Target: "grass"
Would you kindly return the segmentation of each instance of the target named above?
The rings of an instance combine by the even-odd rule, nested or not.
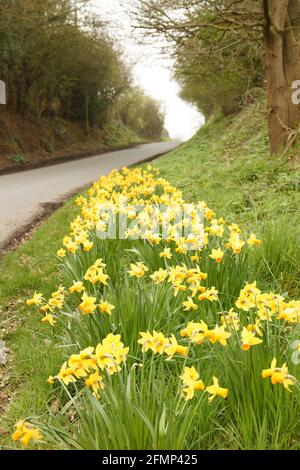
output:
[[[244,228],[249,228],[264,238],[264,256],[266,260],[261,277],[265,277],[266,284],[278,286],[296,296],[300,296],[300,210],[300,176],[299,145],[280,157],[270,157],[265,119],[262,110],[256,105],[246,109],[234,118],[217,118],[205,125],[193,139],[166,156],[155,161],[153,165],[159,167],[162,175],[183,192],[186,201],[206,200],[207,204],[228,220],[236,221]]]
[[[300,295],[299,270],[300,255],[299,232],[299,167],[295,160],[297,148],[277,159],[268,158],[268,145],[264,119],[260,109],[252,107],[245,110],[235,118],[218,118],[208,124],[189,142],[153,163],[172,184],[183,191],[187,201],[205,200],[212,209],[229,220],[236,221],[247,230],[257,232],[264,240],[263,247],[244,262],[247,268],[236,281],[236,292],[245,276],[249,281],[256,279],[261,289],[287,293],[296,298]],[[6,369],[9,375],[8,391],[12,396],[12,401],[2,421],[3,447],[11,446],[9,435],[15,422],[22,416],[37,416],[48,421],[50,408],[52,416],[56,416],[61,396],[57,389],[50,389],[44,378],[60,368],[66,353],[57,346],[57,340],[41,322],[40,318],[30,313],[23,301],[35,290],[50,294],[59,283],[61,274],[54,254],[76,213],[72,199],[44,224],[25,245],[0,259],[0,307],[3,335],[14,356]],[[154,443],[159,448],[181,447],[187,437],[179,433],[176,443],[162,430],[167,425],[163,401],[154,392],[162,390],[162,382],[153,387],[154,401],[145,403],[127,400],[135,391],[136,375],[143,373],[138,369],[122,376],[120,390],[106,392],[103,408],[94,404],[92,420],[87,407],[83,407],[82,416],[83,430],[77,440],[83,448],[100,445],[108,447],[107,437],[98,434],[96,430],[104,427],[114,440],[115,448],[125,448],[130,440],[132,447],[141,448]],[[251,413],[251,401],[238,395],[230,399],[237,404],[236,414],[231,415],[225,430],[222,418],[217,435],[222,437],[222,445],[227,448],[252,448],[254,435],[259,449],[264,447],[269,432],[267,419],[257,422],[253,419],[251,428],[247,427],[247,412]],[[129,340],[131,332],[131,323],[124,318],[134,319],[142,311],[146,314],[135,327],[137,332],[146,327],[145,319],[150,315],[150,305],[156,302],[156,310],[170,317],[172,299],[165,307],[167,293],[163,292],[155,298],[155,292],[142,283],[139,288],[147,295],[140,304],[136,285],[129,285],[131,296],[118,296],[115,291],[110,292],[111,300],[125,316],[116,321],[123,327],[122,336]],[[217,405],[213,409],[203,408],[203,427],[191,418],[194,412],[192,407],[188,405],[188,414],[179,419],[190,420],[194,433],[206,437],[189,443],[192,448],[214,446],[216,437],[211,434],[209,417],[216,419],[224,413]],[[110,264],[115,263],[113,271],[122,270],[131,257],[130,253],[110,245],[100,249],[106,250],[105,261],[110,256]],[[163,371],[161,362],[156,361],[146,375],[150,385],[158,380],[152,368]],[[290,445],[289,435],[274,436],[273,446],[278,448]],[[114,416],[121,415],[122,432],[114,433]],[[270,409],[273,422],[280,428],[281,415]],[[258,393],[265,394],[265,399],[259,402],[267,406],[269,392],[265,385]],[[136,433],[129,435],[123,427],[128,419]],[[118,405],[125,393],[128,412]],[[154,326],[163,327],[163,318],[156,318]],[[156,265],[158,260],[148,253],[148,262]],[[171,381],[164,393],[171,394],[173,385]],[[176,325],[171,320],[168,328],[171,332]],[[120,394],[118,400],[108,393]],[[224,279],[221,275],[215,279],[217,283]],[[227,274],[234,266],[227,265]],[[102,333],[109,331],[107,323]],[[110,410],[105,404],[114,403]],[[120,253],[120,264],[115,253]],[[230,370],[225,374],[230,381]],[[156,414],[160,418],[153,424]],[[77,406],[73,401],[70,410]],[[222,284],[222,292],[228,287]],[[180,371],[174,365],[177,376]],[[244,405],[240,410],[238,402]],[[60,445],[65,445],[63,438]]]
[[[46,370],[52,367],[58,354],[53,349],[51,344],[41,330],[40,319],[30,313],[24,303],[24,299],[36,289],[43,289],[50,293],[59,281],[59,272],[56,259],[53,255],[61,244],[61,240],[69,224],[76,214],[72,199],[64,205],[64,207],[51,216],[44,225],[39,228],[28,242],[1,258],[0,263],[0,303],[1,329],[3,337],[10,350],[9,361],[6,367],[2,366],[1,377],[5,386],[3,399],[1,404],[4,408],[8,394],[12,399],[12,403],[9,409],[8,422],[15,420],[21,409],[24,414],[38,414],[44,410],[45,405],[49,399],[48,388],[42,377]],[[4,441],[9,431],[7,421],[1,425]],[[4,379],[7,373],[9,378]]]

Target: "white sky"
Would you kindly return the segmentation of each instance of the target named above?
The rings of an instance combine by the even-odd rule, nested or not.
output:
[[[204,122],[204,117],[198,112],[196,108],[182,100],[179,96],[179,86],[172,78],[172,74],[170,65],[170,61],[165,60],[158,56],[158,52],[153,47],[138,44],[131,27],[131,21],[125,8],[122,4],[122,0],[92,0],[91,3],[96,12],[100,14],[101,18],[111,23],[111,28],[124,49],[124,53],[126,57],[133,66],[133,71],[135,82],[148,94],[162,103],[166,116],[165,125],[172,139],[187,140],[192,137]]]

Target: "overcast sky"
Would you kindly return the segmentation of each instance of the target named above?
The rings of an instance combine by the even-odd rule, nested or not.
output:
[[[169,133],[171,138],[186,140],[193,136],[203,123],[204,119],[202,116],[194,107],[180,99],[179,94],[179,86],[172,78],[170,62],[160,57],[154,47],[141,45],[138,42],[134,33],[132,33],[131,22],[125,7],[121,5],[130,3],[130,0],[126,2],[119,0],[92,0],[92,4],[94,8],[101,16],[111,23],[111,28],[119,40],[124,50],[125,55],[130,62],[135,65],[133,67],[134,78],[137,84],[143,88],[145,92],[161,102],[165,110],[166,116],[166,121],[165,125]]]

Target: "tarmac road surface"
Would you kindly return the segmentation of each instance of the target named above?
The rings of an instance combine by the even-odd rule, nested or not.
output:
[[[178,146],[178,142],[171,141],[140,145],[130,149],[115,151],[55,165],[0,176],[0,250],[4,248],[8,241],[13,238],[16,233],[21,233],[30,222],[37,218],[46,207],[59,201],[83,187],[94,182],[102,175],[108,174],[113,168],[117,169],[139,163],[168,152]]]

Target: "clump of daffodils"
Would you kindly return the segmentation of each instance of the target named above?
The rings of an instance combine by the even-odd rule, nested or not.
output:
[[[31,441],[36,442],[41,441],[42,437],[42,434],[39,428],[34,427],[31,423],[27,422],[24,420],[20,420],[15,426],[15,430],[12,436],[13,441],[19,441],[22,445],[27,447]]]
[[[223,346],[226,346],[228,338],[230,338],[231,334],[230,332],[226,330],[226,326],[224,325],[221,326],[217,325],[213,328],[209,329],[208,325],[202,320],[199,322],[188,322],[187,327],[180,331],[180,335],[183,337],[188,337],[191,343],[202,344],[206,338],[207,338],[211,344],[219,343]]]
[[[142,351],[146,353],[149,349],[155,354],[165,354],[171,359],[174,355],[187,356],[188,354],[188,347],[183,346],[178,344],[176,339],[174,335],[171,335],[171,337],[165,337],[163,333],[154,331],[153,331],[152,335],[149,331],[145,332],[140,333],[141,338],[137,341],[142,347]]]
[[[291,391],[289,387],[294,385],[296,381],[295,377],[289,375],[288,369],[285,363],[284,363],[282,367],[277,367],[277,359],[274,357],[271,363],[271,365],[269,369],[264,369],[262,372],[262,377],[263,379],[268,378],[270,378],[272,385],[281,384],[285,387],[284,388],[290,391]]]
[[[192,399],[196,391],[204,391],[208,392],[209,396],[208,401],[210,402],[217,396],[227,399],[229,392],[227,388],[224,388],[219,385],[219,380],[215,377],[213,377],[213,384],[206,387],[203,382],[199,377],[199,373],[197,371],[194,366],[190,367],[185,367],[183,372],[180,377],[183,384],[182,392],[183,396],[187,401]]]
[[[64,363],[56,376],[48,378],[48,382],[53,383],[56,379],[67,385],[83,380],[86,387],[91,388],[95,396],[99,397],[99,391],[105,387],[105,372],[109,375],[113,375],[117,373],[121,370],[121,365],[125,363],[130,348],[124,346],[121,340],[121,336],[110,333],[104,340],[95,347],[88,347],[76,354],[72,354],[68,360]]]
[[[63,240],[63,247],[58,250],[57,255],[60,259],[65,257],[69,253],[73,254],[81,250],[85,252],[92,250],[94,244],[91,238],[91,233],[96,232],[102,235],[107,232],[110,214],[123,216],[132,223],[125,229],[125,238],[143,239],[152,246],[165,244],[159,251],[159,256],[167,261],[171,259],[174,254],[185,255],[193,249],[193,261],[198,262],[200,258],[199,253],[205,249],[211,240],[216,240],[218,247],[213,249],[210,256],[217,263],[221,263],[226,254],[225,249],[232,250],[236,255],[241,253],[246,244],[250,247],[260,246],[261,240],[252,232],[247,240],[242,238],[240,229],[237,224],[227,224],[223,218],[217,219],[213,210],[203,201],[187,204],[184,200],[182,192],[170,184],[166,179],[159,177],[158,170],[152,167],[145,169],[139,168],[131,169],[125,168],[120,171],[114,170],[108,175],[103,176],[88,190],[88,197],[81,196],[77,198],[76,203],[80,209],[80,215],[71,223],[70,232]],[[157,222],[163,226],[161,232],[157,234]],[[229,239],[222,244],[222,238]]]
[[[181,192],[159,175],[159,171],[148,166],[146,170],[140,168],[112,171],[109,175],[101,177],[88,191],[88,197],[79,196],[75,202],[81,211],[71,224],[69,234],[63,238],[62,246],[57,252],[57,257],[75,267],[74,272],[81,272],[81,276],[65,287],[61,285],[49,297],[37,291],[27,302],[27,306],[36,306],[43,315],[41,321],[54,327],[59,320],[59,314],[72,305],[78,315],[78,321],[89,323],[89,321],[101,322],[104,316],[112,316],[115,306],[105,297],[105,293],[114,287],[107,272],[105,260],[97,252],[96,235],[104,236],[108,230],[111,213],[124,217],[131,222],[126,229],[124,239],[142,239],[142,244],[155,253],[158,265],[152,270],[146,260],[130,260],[124,274],[130,278],[130,283],[142,282],[157,290],[166,288],[178,314],[178,330],[167,336],[160,331],[141,331],[137,340],[145,362],[149,352],[163,360],[184,361],[184,368],[178,380],[178,389],[186,402],[200,396],[203,391],[210,402],[218,398],[227,399],[230,389],[222,387],[223,379],[214,376],[206,386],[195,366],[186,366],[187,361],[195,359],[196,351],[204,352],[204,356],[214,360],[219,354],[226,355],[228,351],[237,351],[237,365],[253,353],[269,347],[269,328],[274,327],[289,334],[300,322],[300,302],[272,292],[262,292],[255,282],[245,284],[237,299],[233,299],[226,311],[222,309],[221,300],[225,293],[218,291],[216,282],[210,279],[209,273],[214,269],[221,275],[232,258],[236,260],[244,251],[260,247],[262,242],[255,233],[245,234],[238,225],[217,217],[204,201],[186,204]],[[107,377],[119,373],[127,360],[129,348],[123,345],[120,335],[110,333],[99,343],[70,356],[64,363],[57,374],[48,378],[49,384],[59,380],[64,386],[83,387],[89,389],[98,399],[107,384]],[[270,368],[258,373],[258,380],[269,379],[272,385],[280,384],[290,392],[297,379],[290,375],[286,363],[278,368],[277,359],[273,358]],[[31,441],[38,441],[42,438],[39,429],[24,421],[19,421],[12,438],[26,446]],[[209,315],[210,309],[218,317],[211,321]],[[82,259],[87,262],[82,272]],[[220,311],[216,312],[215,305],[220,305]],[[157,232],[156,223],[162,228]],[[212,353],[206,356],[207,349]]]

